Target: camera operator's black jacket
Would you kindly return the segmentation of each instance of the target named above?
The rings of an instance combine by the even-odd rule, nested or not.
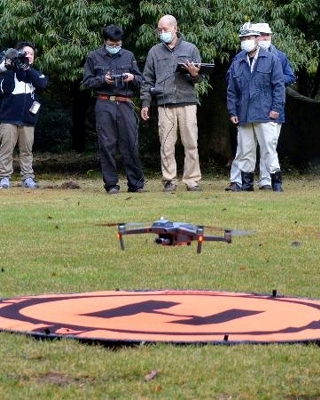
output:
[[[142,75],[139,69],[133,53],[125,49],[121,49],[117,54],[113,55],[108,53],[104,46],[89,53],[84,68],[84,75],[82,83],[84,88],[89,89],[94,89],[97,94],[118,95],[116,96],[132,97],[139,90],[142,80]],[[118,78],[115,80],[115,84],[111,85],[105,82],[105,76],[107,73],[111,75],[121,75],[126,73],[130,73],[134,75],[134,80],[127,83]]]
[[[0,79],[0,92],[3,97],[1,101],[0,112],[0,122],[4,123],[8,123],[21,126],[25,125],[34,126],[37,120],[38,114],[33,114],[29,110],[35,100],[39,102],[39,100],[37,92],[45,88],[48,83],[48,78],[34,68],[30,67],[27,70],[19,69],[15,72],[12,70],[8,70],[1,74]]]

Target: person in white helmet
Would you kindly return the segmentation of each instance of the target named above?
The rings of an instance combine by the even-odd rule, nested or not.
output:
[[[265,160],[267,170],[271,177],[271,184],[273,191],[282,192],[282,179],[277,150],[277,126],[285,101],[285,90],[283,74],[281,63],[278,57],[270,52],[258,46],[260,33],[251,23],[247,23],[240,29],[239,36],[242,50],[233,61],[228,72],[227,101],[227,106],[231,122],[238,126],[239,165],[241,176],[241,191],[254,191],[254,173],[256,162],[256,151],[257,143],[259,144],[261,157]]]
[[[279,57],[282,66],[285,86],[292,84],[297,80],[287,57],[283,52],[279,50],[271,43],[272,39],[272,32],[268,23],[258,23],[251,25],[253,29],[260,33],[258,37],[258,46],[274,54]],[[224,190],[228,191],[237,192],[241,190],[242,181],[241,180],[241,172],[239,166],[239,159],[241,155],[239,152],[239,147],[238,145],[234,160],[232,162],[230,172],[230,185]],[[272,190],[271,179],[266,167],[266,160],[260,157],[258,186],[260,190]],[[277,125],[277,143],[280,133],[282,124],[285,120],[284,111],[283,109],[279,117]]]

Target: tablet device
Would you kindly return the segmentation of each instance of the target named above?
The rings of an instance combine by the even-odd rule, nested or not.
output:
[[[200,68],[199,73],[201,74],[208,75],[212,73],[215,66],[215,64],[213,63],[200,63]],[[178,63],[176,71],[183,73],[188,73],[188,71],[183,67],[183,63]]]

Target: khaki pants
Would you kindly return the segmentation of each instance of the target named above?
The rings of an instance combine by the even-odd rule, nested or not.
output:
[[[10,177],[13,172],[13,151],[18,141],[20,170],[20,174],[23,180],[29,177],[34,178],[32,149],[34,141],[34,126],[17,126],[12,124],[2,123],[0,125],[0,138],[1,142],[0,149],[0,178],[6,177]]]
[[[238,145],[241,156],[239,160],[239,167],[241,171],[250,173],[254,172],[256,164],[256,154],[257,142],[259,143],[260,149],[260,157],[265,166],[268,173],[272,174],[280,170],[280,168],[277,150],[277,146],[279,134],[278,124],[273,122],[267,122],[265,123],[251,123],[239,126],[238,131]]]
[[[239,160],[241,159],[240,146],[237,146],[236,156],[232,162],[231,166],[230,175],[230,182],[237,183],[241,186],[242,183],[241,172],[239,165]],[[267,185],[271,185],[271,178],[266,166],[268,160],[267,158],[263,159],[260,154],[259,176],[258,185],[260,187]],[[276,135],[276,141],[278,144],[278,141],[280,134],[282,124],[278,123],[276,125],[276,131],[274,132]]]
[[[175,156],[175,145],[177,141],[177,133],[179,128],[180,137],[184,148],[184,165],[182,181],[189,187],[197,186],[201,178],[198,150],[197,105],[186,105],[188,106],[166,107],[158,107],[158,122],[160,145],[162,178],[164,182],[171,181],[176,185],[177,179],[177,166]]]

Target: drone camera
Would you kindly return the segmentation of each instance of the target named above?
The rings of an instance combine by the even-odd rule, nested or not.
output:
[[[159,237],[155,239],[155,243],[161,245],[170,245],[171,243],[170,239],[161,237]]]

